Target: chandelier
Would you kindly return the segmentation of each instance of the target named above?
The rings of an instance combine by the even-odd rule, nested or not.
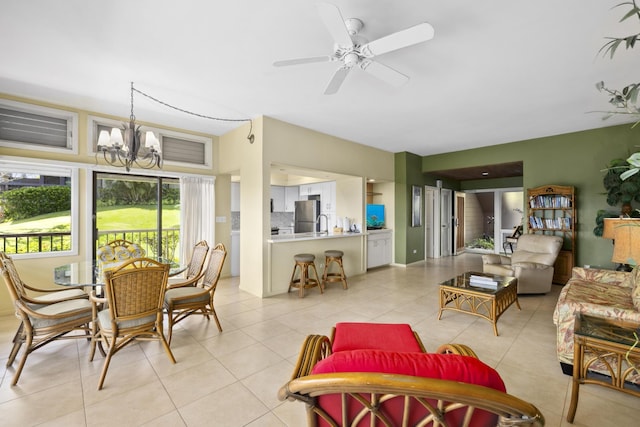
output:
[[[161,149],[159,140],[152,131],[141,132],[140,125],[136,125],[134,111],[134,86],[131,81],[131,111],[129,124],[123,124],[121,128],[112,128],[111,132],[104,130],[100,132],[97,144],[96,159],[100,152],[106,162],[113,166],[124,167],[128,173],[134,164],[143,169],[150,169],[156,167],[161,168],[162,164]]]

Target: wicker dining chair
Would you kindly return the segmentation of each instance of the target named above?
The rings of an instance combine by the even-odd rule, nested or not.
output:
[[[11,385],[16,385],[24,368],[28,355],[39,348],[55,340],[62,339],[68,339],[87,338],[90,330],[89,325],[92,320],[91,304],[85,295],[72,295],[71,290],[57,292],[61,295],[65,293],[67,297],[56,299],[47,294],[41,299],[27,295],[27,289],[35,289],[31,287],[27,288],[21,279],[12,259],[3,254],[2,260],[0,259],[2,275],[14,305],[16,315],[21,321],[13,340],[13,346],[7,361],[7,367],[12,366],[22,345],[25,344],[22,356],[13,377]],[[68,335],[75,331],[82,332],[74,334]]]
[[[219,331],[223,332],[214,305],[214,296],[222,268],[227,254],[225,246],[220,242],[210,252],[208,263],[201,280],[177,287],[174,286],[167,290],[164,301],[164,307],[167,311],[169,321],[168,332],[168,342],[171,343],[173,326],[184,319],[193,314],[200,314],[204,316],[208,319],[213,316]]]
[[[98,390],[102,389],[111,359],[115,353],[136,340],[159,340],[172,363],[176,362],[163,333],[163,311],[162,307],[170,266],[148,258],[138,258],[127,261],[117,268],[105,272],[105,298],[98,298],[94,291],[90,296],[94,318],[90,354],[90,362],[94,358],[96,346],[107,346],[105,359],[98,385]]]
[[[168,289],[175,287],[190,286],[196,283],[202,276],[206,258],[210,248],[207,242],[203,240],[195,244],[192,250],[190,259],[187,265],[187,268],[183,277],[179,278],[170,278],[168,284]]]

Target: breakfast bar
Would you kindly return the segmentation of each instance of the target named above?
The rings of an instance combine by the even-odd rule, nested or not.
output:
[[[267,292],[268,296],[287,293],[294,263],[294,255],[302,253],[314,254],[316,258],[316,266],[320,276],[324,267],[324,250],[339,250],[344,252],[343,259],[344,270],[347,277],[358,275],[366,272],[366,233],[339,233],[341,234],[309,232],[274,236],[267,240],[268,246],[268,275]]]

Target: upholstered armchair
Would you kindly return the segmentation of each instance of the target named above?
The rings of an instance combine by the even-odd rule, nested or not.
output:
[[[537,294],[546,293],[551,290],[555,262],[563,243],[562,237],[557,236],[530,234],[526,234],[519,237],[517,246],[511,257],[495,254],[483,255],[483,272],[496,275],[516,277],[518,281],[517,288],[519,294]]]

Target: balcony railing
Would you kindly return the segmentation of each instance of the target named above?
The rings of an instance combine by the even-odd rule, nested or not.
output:
[[[158,256],[177,261],[179,242],[179,229],[172,228],[170,229],[162,229],[160,234],[160,247],[158,247],[158,233],[156,229],[138,229],[99,231],[98,236],[97,248],[113,240],[123,239],[140,244],[149,255]],[[45,232],[43,233],[5,234],[0,234],[0,249],[7,254],[18,254],[67,251],[71,249],[71,232]]]
[[[0,246],[3,252],[10,254],[34,253],[45,252],[67,251],[71,249],[71,232],[46,232],[44,233],[1,234],[0,235]]]

